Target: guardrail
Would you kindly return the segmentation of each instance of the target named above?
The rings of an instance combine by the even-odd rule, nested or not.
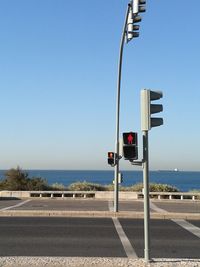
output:
[[[183,200],[200,200],[200,193],[196,193],[182,192],[149,192],[150,198],[161,200],[174,200],[172,199],[178,200],[176,199]],[[138,199],[143,198],[143,193],[141,192],[142,193],[138,193]]]
[[[71,199],[80,198],[85,198],[83,199],[89,198],[107,200],[112,200],[113,198],[113,191],[0,191],[0,197],[3,198],[58,198],[62,199],[73,198]],[[200,193],[177,192],[150,192],[150,198],[151,198],[159,200],[190,200],[194,201],[196,200],[200,200]],[[119,194],[119,199],[124,200],[129,200],[133,199],[135,200],[139,199],[143,199],[144,196],[142,192],[130,192],[120,191]]]
[[[31,191],[30,193],[30,197],[37,197],[44,198],[42,197],[53,198],[95,198],[95,195],[96,191]]]

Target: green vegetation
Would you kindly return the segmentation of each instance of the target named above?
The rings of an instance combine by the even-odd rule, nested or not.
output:
[[[200,193],[200,189],[194,189],[192,190],[188,191],[191,193]]]
[[[93,183],[85,182],[87,181],[81,182],[77,182],[73,183],[67,187],[62,184],[57,183],[51,184],[53,185],[48,185],[47,180],[41,177],[35,177],[29,178],[27,173],[18,167],[15,169],[13,168],[5,172],[5,178],[0,181],[0,190],[21,191],[42,191],[46,190],[61,191],[65,190],[68,191],[113,191],[114,187],[113,184],[107,185],[102,185]],[[150,183],[150,192],[180,192],[177,188],[170,185],[164,184],[160,184]],[[143,183],[139,183],[128,187],[119,186],[119,191],[130,191],[141,192],[143,187]]]
[[[41,190],[45,190],[49,189],[49,187],[46,180],[40,177],[35,177],[29,178],[27,172],[23,171],[18,167],[15,169],[13,168],[5,172],[5,178],[0,181],[0,190],[20,191],[24,191]]]
[[[59,191],[66,190],[65,186],[63,184],[59,183],[55,183],[51,185],[52,190]]]
[[[164,184],[162,184],[150,183],[149,187],[149,191],[152,192],[180,192],[178,191],[180,190],[175,187],[170,185]],[[128,192],[129,191],[141,192],[143,187],[143,184],[141,183],[137,183],[139,184],[136,184],[128,188]]]
[[[190,190],[189,193],[200,193],[200,190],[198,189],[192,189],[194,190]],[[199,200],[200,200],[200,196],[197,196],[196,199]]]
[[[79,182],[73,183],[70,185],[69,185],[67,189],[70,191],[106,191],[105,186],[98,184],[93,183],[89,183],[85,181],[83,182]]]

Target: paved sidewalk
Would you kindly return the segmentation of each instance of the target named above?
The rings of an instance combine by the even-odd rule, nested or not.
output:
[[[26,200],[0,200],[0,216],[50,216],[91,217],[116,217],[139,218],[143,218],[143,200],[121,201],[119,203],[119,212],[114,214],[113,209],[113,202],[109,201],[90,199],[69,199],[65,200],[55,199],[30,199]],[[151,218],[162,219],[200,219],[200,201],[151,201]]]

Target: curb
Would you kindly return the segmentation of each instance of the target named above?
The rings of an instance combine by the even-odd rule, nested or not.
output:
[[[17,266],[24,267],[47,266],[51,267],[52,266],[63,267],[67,266],[74,267],[90,267],[94,266],[99,267],[105,266],[106,267],[136,267],[134,266],[140,267],[144,267],[151,266],[160,267],[187,266],[195,267],[200,266],[200,259],[169,259],[161,258],[152,259],[152,261],[148,263],[145,263],[144,259],[140,258],[141,259],[134,259],[110,257],[109,258],[101,257],[103,258],[98,257],[92,258],[94,257],[0,257],[0,266],[7,267],[19,267]]]
[[[13,217],[28,217],[26,216],[33,217],[87,217],[95,217],[100,218],[98,217],[107,218],[117,217],[120,218],[124,218],[143,219],[144,217],[144,213],[142,212],[134,212],[120,211],[116,213],[117,212],[107,211],[57,211],[45,210],[47,211],[40,210],[34,211],[36,210],[6,210],[4,211],[0,211],[0,217],[12,216]],[[152,212],[151,214],[150,212],[150,218],[153,219],[171,219],[200,220],[200,214],[186,213],[176,213],[172,212],[160,213],[156,213]]]

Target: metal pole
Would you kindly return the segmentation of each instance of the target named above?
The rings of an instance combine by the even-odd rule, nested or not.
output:
[[[144,257],[146,262],[149,262],[150,260],[150,238],[149,223],[150,219],[149,200],[149,168],[148,149],[148,131],[143,131],[143,160],[144,158],[143,167],[143,174],[144,194]]]
[[[118,212],[118,202],[119,196],[118,198],[119,192],[118,180],[119,168],[119,128],[120,108],[120,101],[121,81],[121,74],[122,66],[123,50],[125,37],[127,21],[130,7],[130,4],[128,4],[125,20],[122,34],[121,39],[119,56],[118,71],[118,76],[117,91],[116,110],[116,137],[115,148],[115,152],[117,156],[116,164],[114,170],[114,212]]]

